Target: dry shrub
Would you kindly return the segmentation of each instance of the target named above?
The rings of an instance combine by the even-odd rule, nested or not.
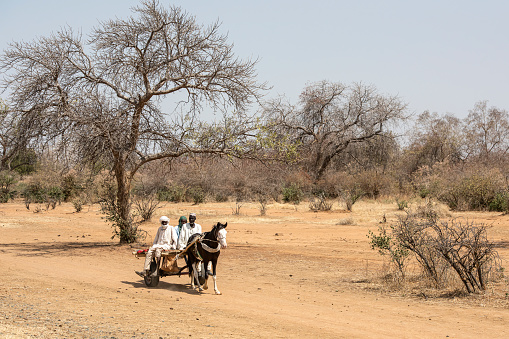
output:
[[[417,217],[422,218],[436,217],[439,218],[450,217],[451,215],[447,207],[446,206],[431,199],[425,199],[424,201],[416,205],[410,212],[416,215]]]
[[[488,239],[487,234],[488,225],[455,219],[448,221],[440,221],[437,212],[430,208],[422,217],[409,211],[405,217],[400,217],[397,223],[392,226],[392,235],[402,247],[412,252],[419,263],[426,273],[434,282],[437,287],[443,287],[445,274],[448,270],[454,270],[468,292],[472,293],[486,290],[491,274],[499,268],[498,255],[493,242]]]
[[[495,167],[484,167],[478,164],[472,164],[468,166],[459,167],[450,165],[446,163],[438,163],[431,168],[427,167],[421,168],[416,174],[414,178],[414,183],[421,197],[432,196],[448,205],[451,210],[503,210],[507,207],[508,187],[505,175],[501,170]]]
[[[164,180],[160,180],[158,194],[160,200],[177,202],[186,201],[198,203],[211,199],[221,203],[229,200],[256,201],[258,196],[262,194],[274,200],[278,200],[281,193],[281,184],[287,172],[282,164],[267,164],[245,159],[227,159],[196,156],[192,160],[186,159],[177,159],[170,163],[166,162],[160,166],[165,169]]]
[[[489,240],[487,234],[488,226],[484,224],[456,219],[444,221],[439,218],[439,214],[432,204],[427,203],[416,212],[410,210],[403,216],[398,216],[398,221],[390,227],[390,231],[383,226],[379,227],[378,234],[370,231],[368,235],[372,249],[389,258],[402,280],[406,280],[407,261],[411,256],[415,260],[427,279],[434,288],[440,289],[457,290],[459,281],[468,293],[484,292],[489,284],[500,278],[501,271],[500,260],[493,242]]]
[[[392,191],[393,181],[391,177],[377,170],[366,170],[368,171],[363,171],[354,176],[355,181],[359,188],[364,192],[366,196],[372,199],[376,199],[382,195],[389,195]]]
[[[363,190],[358,186],[355,186],[350,189],[345,190],[341,192],[341,195],[346,205],[346,210],[351,211],[354,204],[362,198],[365,194]]]
[[[317,197],[312,199],[309,205],[310,210],[315,212],[322,211],[330,211],[332,207],[332,203],[328,202],[327,201],[325,196],[326,195],[322,193]]]
[[[64,200],[64,194],[61,187],[62,179],[61,171],[55,164],[48,160],[41,161],[39,170],[30,177],[25,180],[22,186],[22,196],[23,196],[26,208],[29,210],[32,203],[45,205],[47,211],[50,207],[53,209]],[[36,206],[37,211],[41,210],[41,206]]]
[[[329,171],[317,182],[316,182],[312,192],[316,195],[323,194],[329,198],[336,198],[340,197],[341,187],[343,187],[345,183],[351,179],[344,172],[334,171]]]
[[[371,170],[361,171],[354,174],[346,172],[334,172],[330,171],[315,185],[314,190],[315,194],[324,193],[327,197],[332,198],[343,196],[345,191],[351,191],[357,188],[359,190],[363,192],[365,196],[372,199],[376,199],[383,195],[389,195],[393,192],[397,182],[389,175],[377,170],[373,169]]]
[[[354,225],[354,220],[351,218],[342,218],[344,219],[340,219],[336,224],[337,225]]]

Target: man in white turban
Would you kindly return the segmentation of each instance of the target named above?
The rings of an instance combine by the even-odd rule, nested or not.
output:
[[[160,221],[161,225],[157,231],[153,244],[147,252],[144,265],[144,271],[136,271],[137,274],[143,277],[150,275],[150,265],[154,254],[156,258],[160,258],[162,250],[169,250],[176,249],[177,243],[177,236],[174,227],[169,226],[169,218],[165,216],[161,216]]]

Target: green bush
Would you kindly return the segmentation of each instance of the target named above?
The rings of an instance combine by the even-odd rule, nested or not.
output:
[[[64,195],[62,189],[58,186],[52,186],[46,187],[40,182],[33,182],[24,187],[22,194],[27,208],[28,210],[31,203],[46,204],[46,209],[49,209],[50,205],[54,209],[57,203],[60,203],[63,199]]]
[[[503,212],[508,212],[509,210],[509,194],[506,192],[500,192],[495,195],[495,196],[491,201],[489,204],[489,209],[490,211]]]
[[[397,269],[397,270],[403,279],[405,276],[405,264],[410,254],[409,250],[403,246],[401,242],[386,230],[383,226],[379,226],[378,230],[378,234],[376,234],[369,229],[367,237],[369,238],[370,242],[371,249],[377,250],[381,256],[385,256],[386,255],[390,258],[391,262]]]
[[[171,186],[159,191],[157,195],[159,201],[166,201],[178,203],[186,200],[187,189],[185,186],[181,185],[173,185]]]
[[[48,198],[54,200],[58,202],[60,202],[62,201],[64,197],[64,193],[62,189],[58,186],[52,186],[48,188],[47,189],[47,194]]]
[[[287,186],[284,186],[282,189],[283,201],[287,203],[291,203],[298,204],[302,201],[304,195],[302,190],[298,184],[292,183]]]
[[[405,200],[397,200],[398,211],[399,210],[405,210],[403,209],[408,208],[408,202]]]
[[[81,186],[78,181],[78,177],[76,175],[72,174],[66,174],[62,179],[60,184],[63,196],[62,197],[62,198],[65,202],[69,201],[73,198],[78,196],[81,191],[83,190]]]
[[[500,191],[500,185],[494,177],[489,174],[476,174],[478,173],[461,178],[459,181],[451,183],[438,198],[445,203],[452,209],[463,210],[486,210],[490,209],[492,204],[495,206],[500,204]]]
[[[205,202],[205,194],[204,190],[200,187],[194,187],[189,190],[188,191],[188,195],[195,205],[196,204],[197,204]]]
[[[24,189],[22,193],[22,195],[25,201],[25,203],[43,203],[45,202],[47,198],[47,194],[46,190],[42,185],[40,182],[33,182],[35,183],[31,183],[24,187]]]
[[[424,199],[430,195],[430,191],[429,189],[425,187],[421,187],[418,191],[419,196],[423,199]]]
[[[13,189],[13,187],[17,182],[15,175],[7,171],[4,171],[0,172],[0,203],[7,203],[9,200],[14,198],[15,192]]]
[[[216,202],[227,202],[228,200],[228,194],[225,192],[217,192],[214,198]]]
[[[18,153],[13,159],[10,164],[11,168],[22,176],[31,174],[35,172],[36,170],[37,159],[37,155],[34,150],[28,149]]]

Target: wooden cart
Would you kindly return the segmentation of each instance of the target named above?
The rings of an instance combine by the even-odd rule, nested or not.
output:
[[[163,250],[160,258],[152,258],[152,261],[150,265],[150,271],[149,275],[144,277],[145,284],[149,287],[155,287],[159,284],[159,279],[163,277],[176,275],[180,276],[183,275],[187,276],[188,274],[187,265],[183,262],[184,266],[178,266],[177,254],[179,259],[184,259],[188,254],[188,249],[199,239],[197,238],[183,250]],[[147,250],[138,250],[131,253],[137,258],[145,258]],[[199,276],[200,284],[205,283],[205,270],[203,266]]]

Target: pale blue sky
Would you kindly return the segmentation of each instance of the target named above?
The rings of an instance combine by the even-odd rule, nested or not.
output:
[[[222,31],[228,34],[238,56],[242,58],[259,58],[258,70],[259,80],[268,82],[274,88],[267,94],[268,99],[284,93],[295,104],[299,94],[308,83],[322,80],[339,81],[347,84],[356,81],[374,85],[383,93],[400,96],[415,114],[428,110],[442,114],[450,113],[463,119],[478,100],[488,100],[490,105],[509,110],[509,1],[435,0],[422,1],[382,0],[333,1],[321,0],[259,0],[253,1],[231,0],[182,0],[170,1],[160,0],[161,3],[180,6],[197,17],[199,23],[208,24],[217,19],[222,22]],[[133,0],[0,0],[0,50],[4,50],[10,41],[28,41],[68,25],[86,34],[100,20],[130,15],[129,8],[139,3]]]

